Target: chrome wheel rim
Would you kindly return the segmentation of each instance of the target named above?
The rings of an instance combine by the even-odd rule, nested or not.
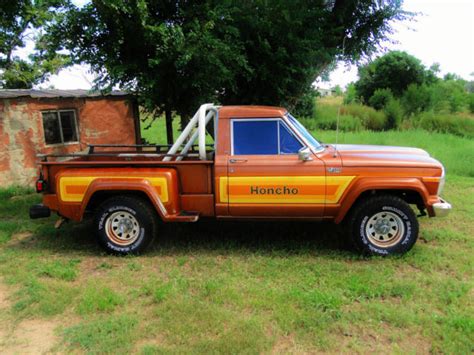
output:
[[[405,226],[403,220],[397,214],[390,212],[384,212],[375,213],[367,222],[365,230],[367,237],[371,243],[379,247],[385,248],[390,247],[398,243],[402,238],[405,232]]]
[[[131,213],[124,211],[118,211],[111,214],[108,218],[106,222],[105,230],[108,238],[115,243],[120,245],[125,246],[132,244],[138,239],[140,228],[139,224],[137,220]]]

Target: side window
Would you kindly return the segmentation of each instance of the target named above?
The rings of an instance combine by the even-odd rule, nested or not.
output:
[[[279,121],[280,147],[280,154],[297,154],[298,152],[303,146],[300,142],[289,129],[288,129],[286,125]]]
[[[278,127],[278,120],[233,120],[232,123],[233,155],[277,155],[279,150]]]

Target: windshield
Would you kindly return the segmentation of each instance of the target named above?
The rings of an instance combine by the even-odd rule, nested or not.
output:
[[[314,149],[318,149],[322,146],[321,145],[307,130],[299,121],[290,114],[286,115],[290,121],[293,125],[294,127],[306,140]]]

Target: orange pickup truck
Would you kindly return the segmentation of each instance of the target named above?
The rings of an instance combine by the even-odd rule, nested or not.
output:
[[[98,241],[106,250],[119,254],[139,253],[145,249],[159,232],[159,222],[195,222],[202,218],[237,219],[257,219],[326,220],[345,224],[347,232],[357,249],[362,253],[376,255],[402,254],[411,249],[417,239],[419,226],[416,215],[410,205],[416,205],[422,215],[443,216],[449,213],[452,206],[440,197],[445,179],[444,167],[422,149],[384,146],[323,144],[317,140],[285,108],[258,106],[217,106],[206,104],[201,106],[173,146],[154,146],[142,145],[126,146],[94,145],[85,152],[60,156],[50,155],[42,157],[40,175],[36,185],[37,191],[43,193],[43,203],[30,208],[30,218],[48,217],[53,210],[61,216],[60,222],[68,219],[80,222],[86,215],[93,215]]]

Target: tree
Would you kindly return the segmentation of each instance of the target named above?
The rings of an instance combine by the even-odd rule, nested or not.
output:
[[[389,89],[395,97],[400,97],[410,84],[420,85],[424,83],[430,83],[436,80],[435,76],[431,71],[426,69],[419,59],[405,52],[397,51],[391,51],[384,55],[365,65],[359,67],[359,80],[354,84],[358,95],[366,104],[374,94],[377,89]]]
[[[99,75],[96,85],[101,88],[110,88],[117,85],[139,94],[145,107],[158,112],[165,112],[170,124],[172,110],[184,117],[193,112],[200,103],[212,101],[222,103],[295,105],[309,91],[315,78],[337,60],[355,61],[373,52],[378,44],[391,31],[389,21],[410,15],[401,11],[401,1],[361,0],[357,1],[337,0],[329,2],[317,0],[288,0],[221,1],[215,0],[162,2],[143,0],[96,0],[80,8],[73,7],[61,23],[48,29],[48,42],[52,51],[66,49],[70,51],[72,60],[77,63],[88,63]]]
[[[45,80],[49,74],[54,73],[67,64],[69,57],[56,53],[46,53],[40,40],[41,29],[45,24],[54,22],[55,20],[67,6],[67,2],[60,0],[20,0],[3,2],[0,20],[0,88],[29,88]],[[33,41],[37,40],[35,51],[25,60],[14,54],[16,50],[25,46],[27,41]]]

